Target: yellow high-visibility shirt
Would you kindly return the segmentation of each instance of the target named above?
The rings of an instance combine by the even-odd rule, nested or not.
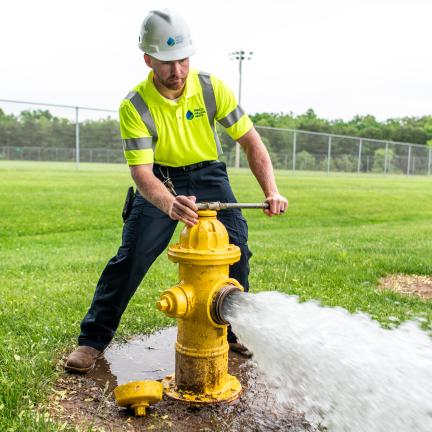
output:
[[[176,101],[169,100],[160,94],[153,83],[153,70],[146,79],[134,88],[122,102],[120,106],[120,128],[125,157],[129,165],[136,165],[152,163],[175,167],[188,165],[209,160],[217,160],[222,151],[215,129],[215,120],[222,124],[231,138],[236,141],[252,128],[253,124],[238,104],[231,90],[220,80],[213,76],[194,70],[190,70],[182,96]]]

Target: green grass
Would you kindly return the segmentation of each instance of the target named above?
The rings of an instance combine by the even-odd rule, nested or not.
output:
[[[99,274],[119,245],[122,225],[120,213],[127,186],[132,184],[126,166],[85,164],[77,172],[73,164],[0,162],[0,431],[56,431],[59,427],[43,416],[47,395],[58,373],[56,364],[61,355],[75,344],[80,322],[89,305]],[[391,293],[379,293],[376,289],[378,278],[391,273],[432,275],[431,245],[432,231],[432,178],[408,177],[292,175],[288,172],[277,172],[280,191],[290,199],[290,209],[283,217],[267,218],[258,210],[244,211],[249,223],[250,247],[254,254],[251,263],[251,286],[253,291],[274,290],[299,295],[302,300],[317,299],[326,305],[366,312],[386,326],[409,319],[421,318],[425,329],[432,328],[432,303]],[[175,282],[177,269],[163,254],[151,269],[125,314],[117,337],[149,332],[173,322],[156,310],[154,304],[160,292]],[[256,183],[247,170],[232,170],[230,174],[234,189],[240,201],[259,201],[263,198]]]

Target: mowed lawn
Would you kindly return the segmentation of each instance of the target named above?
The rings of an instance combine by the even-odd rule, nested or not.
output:
[[[82,164],[78,172],[72,164],[0,162],[0,431],[36,431],[57,430],[58,426],[43,415],[51,385],[60,372],[58,362],[75,344],[80,322],[90,303],[99,274],[110,257],[115,254],[121,238],[121,211],[126,189],[131,183],[127,166]],[[364,311],[387,327],[409,319],[418,319],[429,333],[432,327],[432,303],[377,290],[377,278],[394,273],[432,275],[432,177],[332,176],[300,174],[292,176],[290,172],[276,172],[280,191],[290,199],[290,210],[281,217],[268,218],[259,210],[244,211],[249,223],[250,247],[254,254],[251,263],[251,291],[275,290],[297,295],[303,300],[315,299],[326,305],[343,307],[352,312]],[[174,323],[154,307],[160,292],[176,282],[177,269],[164,253],[150,270],[124,316],[117,338],[149,332]],[[255,180],[247,170],[230,170],[232,185],[240,201],[261,201],[263,197]]]

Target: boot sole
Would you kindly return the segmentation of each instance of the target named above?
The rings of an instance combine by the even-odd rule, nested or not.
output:
[[[81,368],[65,365],[65,371],[68,372],[72,372],[76,373],[83,374],[87,373],[94,369],[96,361],[93,365],[87,368]]]

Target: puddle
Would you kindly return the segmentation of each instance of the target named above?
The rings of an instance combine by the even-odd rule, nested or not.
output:
[[[84,376],[64,374],[56,383],[50,402],[52,416],[58,420],[74,424],[84,430],[91,426],[94,431],[173,431],[177,432],[216,431],[224,432],[275,431],[318,431],[307,423],[302,414],[289,407],[276,402],[271,392],[259,377],[253,361],[246,359],[235,353],[229,352],[229,373],[236,376],[243,386],[243,392],[240,398],[228,404],[197,407],[171,400],[164,396],[163,400],[147,409],[147,416],[139,418],[133,416],[131,412],[117,406],[112,392],[115,386],[138,380],[159,380],[174,372],[176,328],[172,327],[148,336],[137,337],[125,343],[113,345],[105,353],[104,358],[99,359],[94,371]]]
[[[177,331],[177,327],[172,327],[162,331],[146,336],[134,338],[126,343],[114,345],[107,350],[104,355],[104,361],[98,362],[95,368],[88,376],[100,385],[105,386],[108,377],[109,379],[109,389],[112,390],[115,386],[125,384],[131,381],[154,380],[161,380],[167,375],[173,372],[175,368],[175,343]]]

